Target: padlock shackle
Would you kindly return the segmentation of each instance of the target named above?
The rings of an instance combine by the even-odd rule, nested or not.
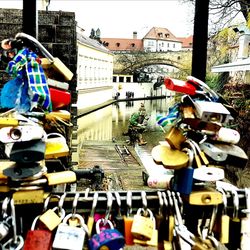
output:
[[[126,201],[127,209],[127,217],[129,217],[131,215],[132,211],[132,191],[127,191]]]
[[[97,205],[98,199],[98,192],[95,192],[93,197],[92,206],[90,213],[90,216],[93,217],[94,217],[95,210]]]
[[[162,193],[161,191],[157,191],[157,193],[159,200],[159,210],[158,214],[161,215],[163,214],[163,207],[164,203]]]
[[[78,192],[76,192],[75,195],[72,206],[72,219],[76,219],[75,218],[77,207],[78,200],[80,196],[80,193]]]
[[[105,214],[105,220],[108,220],[110,215],[111,209],[112,211],[113,198],[112,194],[109,190],[107,193],[107,208]]]
[[[99,234],[100,234],[101,230],[100,229],[100,225],[101,223],[106,226],[108,224],[110,229],[114,229],[114,227],[111,221],[107,219],[103,218],[101,218],[97,220],[96,225],[96,233]]]

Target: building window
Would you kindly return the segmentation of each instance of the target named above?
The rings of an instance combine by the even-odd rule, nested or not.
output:
[[[117,76],[113,76],[113,82],[116,82],[117,80]]]
[[[124,77],[123,76],[119,76],[119,82],[124,82]]]
[[[120,45],[120,43],[116,43],[116,46],[119,47]]]
[[[175,48],[175,42],[173,45],[173,48]]]
[[[131,82],[131,77],[126,77],[126,82]]]
[[[148,46],[153,46],[154,44],[154,42],[152,41],[148,41]]]
[[[131,47],[135,47],[135,43],[133,43],[132,42]]]
[[[169,33],[166,33],[165,36],[167,38],[169,38],[170,34],[169,36]]]
[[[161,39],[163,36],[162,32],[159,32],[158,35]]]

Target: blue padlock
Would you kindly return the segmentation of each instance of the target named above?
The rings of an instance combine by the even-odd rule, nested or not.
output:
[[[96,223],[96,231],[97,233],[92,236],[90,240],[89,238],[88,245],[90,250],[99,250],[103,249],[108,250],[118,250],[124,247],[125,243],[125,240],[122,234],[116,229],[115,230],[111,221],[103,218],[100,218]],[[103,226],[105,225],[106,227],[107,223],[110,228],[102,230],[100,230],[101,225]]]
[[[194,157],[194,152],[191,150],[187,148],[184,148],[183,151],[187,151],[187,152],[189,156],[189,166],[184,168],[179,169],[174,171],[174,177],[172,178],[170,183],[171,189],[175,191],[185,195],[189,195],[192,191],[193,187],[193,178],[194,170],[192,166],[193,161]]]

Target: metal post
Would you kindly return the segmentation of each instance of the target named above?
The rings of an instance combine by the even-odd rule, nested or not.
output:
[[[37,4],[37,0],[23,0],[23,32],[28,34],[38,39],[38,15]]]
[[[192,76],[193,76],[201,80],[201,81],[205,81],[206,74],[207,52],[208,29],[208,26],[209,0],[196,0],[195,7],[194,28],[193,44],[192,65]]]

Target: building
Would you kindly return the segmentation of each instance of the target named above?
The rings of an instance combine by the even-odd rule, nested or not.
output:
[[[180,51],[182,47],[182,42],[173,35],[167,28],[162,28],[154,27],[150,29],[150,30],[143,38],[143,45],[144,51],[156,52],[171,51]]]
[[[235,51],[232,53],[231,51],[231,58],[232,62],[224,64],[218,65],[212,67],[212,72],[216,73],[229,72],[230,77],[234,77],[236,74],[236,72],[242,72],[241,76],[244,82],[249,82],[250,80],[250,51],[249,47],[250,39],[250,30],[244,25],[240,25],[239,27],[233,28],[235,32],[239,33],[238,46],[231,48]]]
[[[192,50],[192,46],[193,36],[185,37],[178,38],[166,28],[152,27],[145,36],[141,39],[137,39],[137,32],[133,32],[133,38],[129,39],[121,38],[100,38],[105,47],[112,51],[117,52],[115,53],[121,52],[119,53],[130,51],[147,51],[154,52],[175,51],[188,50]]]
[[[112,83],[113,81],[113,54],[104,46],[97,40],[85,36],[83,30],[78,27],[77,30],[77,80],[78,102],[77,103],[78,110],[78,114],[81,114],[85,110],[90,107],[96,106],[112,99],[112,95],[113,87]]]
[[[191,35],[187,37],[178,37],[178,38],[182,43],[182,50],[192,50],[193,42],[193,36]]]

